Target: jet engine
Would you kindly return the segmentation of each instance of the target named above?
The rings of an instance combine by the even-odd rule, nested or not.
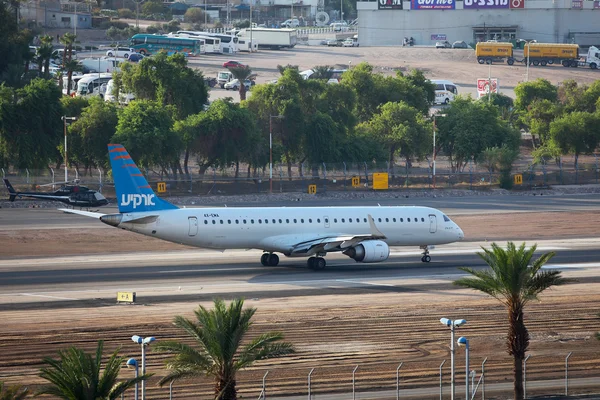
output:
[[[384,242],[380,240],[372,240],[368,241],[365,241],[355,246],[349,248],[342,253],[346,255],[358,262],[369,263],[383,262],[388,259],[390,253],[389,246]]]

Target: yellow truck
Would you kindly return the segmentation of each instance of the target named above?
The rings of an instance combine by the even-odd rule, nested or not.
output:
[[[476,56],[479,64],[491,64],[494,62],[502,62],[506,59],[507,65],[513,65],[515,61],[513,54],[513,44],[509,42],[480,42],[476,44]]]
[[[526,65],[529,61],[530,65],[539,66],[537,65],[545,66],[548,64],[560,63],[565,67],[575,67],[579,66],[579,46],[576,44],[563,44],[541,43],[527,43],[524,48],[524,57],[523,61]]]

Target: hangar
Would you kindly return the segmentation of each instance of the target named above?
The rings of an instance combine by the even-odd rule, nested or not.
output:
[[[415,45],[434,45],[437,40],[455,41],[460,40],[470,43],[489,40],[507,41],[519,39],[535,40],[539,42],[562,43],[575,43],[584,46],[600,44],[600,27],[597,22],[600,17],[600,1],[580,0],[375,0],[369,1],[359,0],[357,4],[359,37],[361,46],[387,46],[402,45],[404,37],[413,37]]]

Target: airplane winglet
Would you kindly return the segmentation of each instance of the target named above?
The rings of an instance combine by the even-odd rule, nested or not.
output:
[[[375,238],[382,239],[386,239],[386,236],[377,228],[373,219],[371,215],[369,213],[368,215],[368,220],[370,227],[371,235]]]

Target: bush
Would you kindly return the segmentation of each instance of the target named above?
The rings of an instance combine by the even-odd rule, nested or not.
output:
[[[162,25],[163,30],[167,32],[171,32],[176,31],[180,29],[180,22],[177,20],[171,20],[169,23],[165,24]]]
[[[217,21],[214,25],[214,27],[219,29],[224,27],[223,26],[223,25],[221,21]]]
[[[123,8],[118,10],[118,14],[120,18],[128,18],[130,19],[135,17],[135,15],[133,11],[129,9],[125,8]]]
[[[245,21],[238,22],[234,24],[235,28],[241,29],[245,28],[249,28],[250,26],[250,21],[248,20],[243,20]]]
[[[194,24],[196,23],[200,23],[204,21],[204,13],[200,8],[196,7],[191,7],[185,12],[184,17],[184,21],[190,23]]]
[[[157,24],[155,24],[148,26],[146,29],[146,33],[153,34],[158,33],[162,31],[162,27],[161,26]]]

